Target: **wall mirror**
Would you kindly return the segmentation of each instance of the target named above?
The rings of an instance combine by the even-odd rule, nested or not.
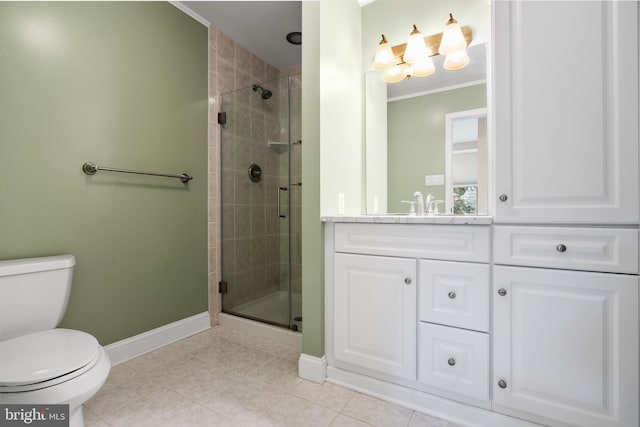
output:
[[[430,193],[435,200],[442,200],[438,210],[443,214],[466,215],[487,214],[490,146],[487,142],[487,48],[490,23],[490,9],[483,4],[469,0],[465,4],[476,7],[474,15],[465,19],[458,18],[461,24],[468,25],[474,32],[474,38],[467,51],[472,61],[463,70],[447,71],[442,68],[443,56],[432,57],[437,71],[429,77],[407,79],[397,83],[384,83],[381,72],[371,71],[365,73],[365,114],[366,214],[384,214],[407,213],[410,207],[401,201],[412,201],[414,191],[421,191],[425,196]],[[398,16],[394,18],[396,26],[405,25],[412,17]],[[421,2],[422,7],[430,9],[432,2]],[[362,17],[373,17],[375,10]],[[378,29],[386,24],[375,22]],[[453,15],[464,17],[464,13],[458,12]]]

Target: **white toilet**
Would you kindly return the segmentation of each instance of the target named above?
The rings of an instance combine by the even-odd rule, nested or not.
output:
[[[70,413],[70,427],[84,427],[82,404],[94,395],[104,384],[110,371],[110,361],[104,350],[93,336],[80,331],[56,328],[64,316],[70,292],[75,257],[69,255],[0,261],[0,404],[68,404]]]

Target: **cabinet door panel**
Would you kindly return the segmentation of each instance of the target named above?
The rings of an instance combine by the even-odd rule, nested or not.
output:
[[[638,276],[495,266],[494,271],[493,303],[494,361],[494,407],[509,413],[509,409],[540,415],[573,425],[598,427],[638,425]]]
[[[638,223],[638,49],[637,2],[595,1],[499,1],[495,3],[494,36],[494,50],[496,174],[495,222],[582,223]]]
[[[335,359],[405,379],[416,380],[416,260],[408,259],[346,254],[335,254],[334,263],[334,351]]]

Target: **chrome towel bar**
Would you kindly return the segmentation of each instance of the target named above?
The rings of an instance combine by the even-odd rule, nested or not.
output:
[[[125,173],[145,175],[158,176],[165,177],[176,178],[180,179],[182,183],[187,183],[194,178],[186,173],[178,175],[149,172],[137,171],[105,167],[101,167],[94,164],[90,162],[85,162],[82,167],[83,172],[88,175],[95,175],[99,171],[107,171]]]

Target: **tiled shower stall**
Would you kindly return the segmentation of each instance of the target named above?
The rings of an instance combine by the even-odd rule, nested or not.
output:
[[[291,320],[300,316],[301,270],[301,183],[300,102],[300,67],[279,70],[259,58],[215,28],[210,28],[209,59],[209,281],[209,306],[214,324],[219,310],[300,330],[301,322]],[[262,180],[254,183],[249,179],[248,166],[255,163],[262,168]],[[255,83],[273,92],[271,97],[264,99],[252,87]],[[219,300],[218,283],[222,280],[226,281],[228,291]],[[226,124],[218,124],[218,114],[222,110],[226,115]],[[281,200],[278,212],[278,195]]]

